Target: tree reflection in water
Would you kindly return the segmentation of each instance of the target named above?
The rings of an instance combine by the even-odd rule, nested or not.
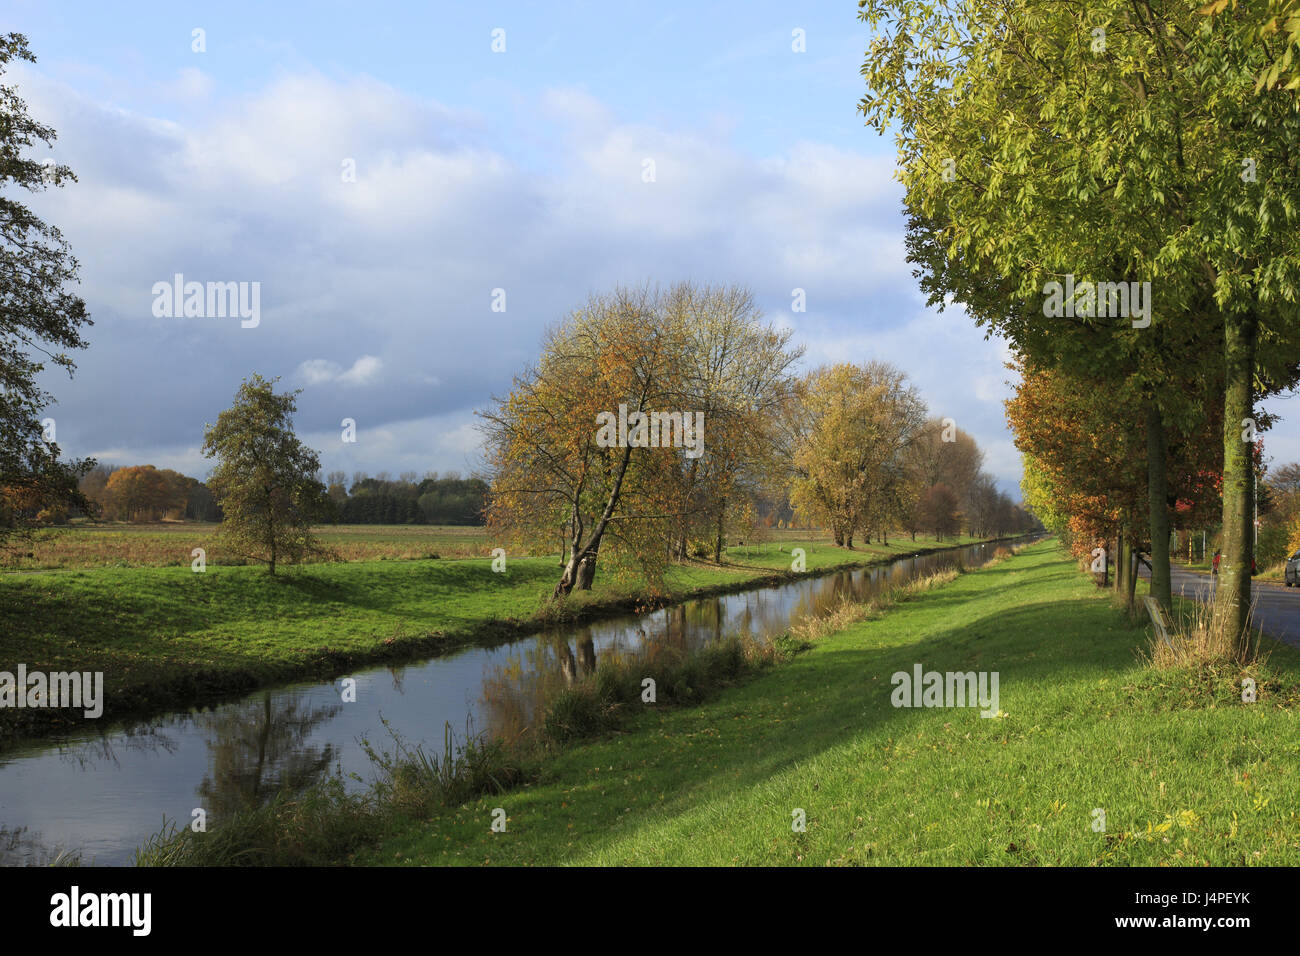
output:
[[[197,718],[209,731],[208,747],[211,758],[210,770],[196,789],[210,820],[263,805],[280,792],[298,793],[321,779],[337,753],[333,744],[307,746],[305,742],[320,725],[333,718],[343,706],[339,702],[300,710],[303,701],[293,695],[275,698],[269,690],[256,699]]]
[[[164,723],[169,731],[179,731],[192,721],[189,714],[171,715],[159,722],[141,722],[110,731],[105,731],[94,737],[60,742],[58,751],[61,759],[75,762],[83,769],[93,769],[102,764],[119,765],[119,752],[161,752],[171,754],[178,750],[178,742],[161,729]]]

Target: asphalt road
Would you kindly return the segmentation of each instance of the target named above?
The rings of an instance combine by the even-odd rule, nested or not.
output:
[[[1300,647],[1300,588],[1286,588],[1283,584],[1253,580],[1251,593],[1254,604],[1254,625],[1263,629],[1265,633],[1293,646]],[[1212,592],[1211,574],[1186,571],[1176,566],[1171,569],[1173,593],[1189,598],[1196,598],[1204,601]],[[1144,565],[1140,571],[1141,577],[1149,577],[1149,572]]]

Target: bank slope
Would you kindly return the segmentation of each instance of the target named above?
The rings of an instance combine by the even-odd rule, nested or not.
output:
[[[387,864],[979,864],[1295,864],[1300,861],[1300,748],[1292,699],[1300,670],[1294,650],[1278,646],[1269,664],[1274,680],[1254,704],[1242,704],[1229,676],[1148,671],[1136,655],[1147,631],[1130,624],[1050,541],[818,642],[815,648],[698,708],[643,713],[626,733],[562,752],[541,783],[401,827],[362,861]],[[998,671],[1001,718],[982,718],[977,708],[894,708],[891,675],[920,664],[929,671]],[[490,832],[492,810],[500,806],[509,814],[506,833]],[[807,818],[804,833],[792,826],[800,809]]]

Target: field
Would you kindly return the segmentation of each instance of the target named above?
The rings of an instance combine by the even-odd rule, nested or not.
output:
[[[359,855],[355,862],[391,865],[631,864],[644,865],[1223,865],[1300,863],[1300,746],[1293,729],[1300,700],[1300,654],[1279,644],[1259,677],[1260,700],[1243,704],[1236,672],[1154,671],[1140,660],[1149,632],[1129,622],[1053,543],[1044,543],[816,642],[813,648],[698,707],[642,710],[620,733],[561,751],[538,784],[478,799],[426,819],[397,821],[380,846]],[[891,675],[920,663],[927,671],[999,671],[1001,716],[983,719],[974,708],[899,709],[891,706]],[[493,807],[507,810],[507,832],[493,834],[488,825]],[[799,810],[807,817],[805,833],[791,826]]]
[[[208,564],[230,564],[232,559],[223,553],[217,538],[218,523],[164,522],[147,524],[88,524],[41,530],[31,540],[0,550],[0,570],[74,569],[79,568],[190,566],[193,548],[204,548]],[[322,542],[343,561],[402,560],[421,558],[464,558],[485,556],[490,550],[485,528],[474,526],[386,525],[337,525],[315,529]]]
[[[223,554],[216,523],[161,522],[146,524],[80,524],[38,531],[30,541],[15,542],[0,550],[0,571],[33,570],[191,566],[193,548],[203,548],[209,565],[243,565],[244,559]],[[313,530],[338,561],[354,561],[479,558],[488,556],[494,546],[485,527],[477,526],[381,525],[330,525]],[[779,549],[802,545],[810,553],[844,555],[852,553],[832,546],[829,535],[816,530],[794,529],[767,531],[764,542],[728,548],[730,561],[776,568],[791,564]],[[896,554],[936,545],[932,535],[918,535],[915,542],[906,536],[891,539],[889,545],[858,545],[854,550],[866,556]],[[977,539],[966,537],[944,540],[943,546],[968,543]]]

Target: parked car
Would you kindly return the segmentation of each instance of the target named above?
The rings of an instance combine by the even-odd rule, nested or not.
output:
[[[1300,584],[1300,549],[1287,560],[1285,567],[1284,576],[1285,586],[1290,587]]]

